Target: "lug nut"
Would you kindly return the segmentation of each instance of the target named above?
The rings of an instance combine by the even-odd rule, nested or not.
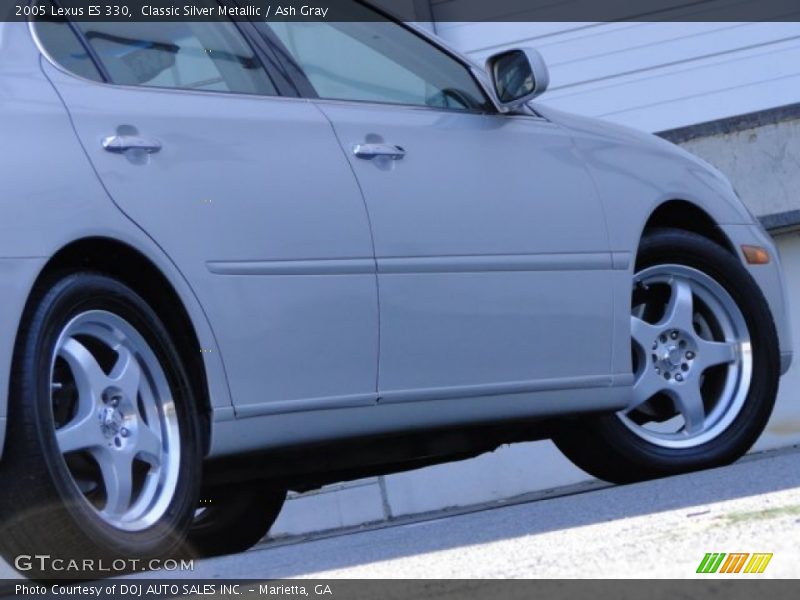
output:
[[[679,334],[677,331],[672,331],[670,335],[671,339],[675,340],[678,338]]]
[[[124,438],[126,438],[130,435],[130,431],[126,428],[123,427],[120,431],[120,435]]]
[[[682,374],[681,375],[680,373],[675,375],[675,380],[679,382],[683,382],[684,378]]]
[[[106,403],[112,407],[116,408],[121,402],[122,398],[120,394],[115,393],[113,394],[108,394],[104,395],[104,399]]]
[[[689,352],[686,352],[686,359],[689,360],[693,360],[695,357],[695,353],[691,351],[687,351]]]

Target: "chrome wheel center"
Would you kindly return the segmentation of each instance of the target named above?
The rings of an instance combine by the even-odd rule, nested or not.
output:
[[[697,335],[676,329],[663,331],[653,342],[651,348],[650,361],[657,376],[662,376],[666,382],[683,383],[692,371],[692,367],[697,357],[697,350],[698,344],[695,339]]]
[[[112,438],[119,434],[123,427],[124,418],[119,410],[111,407],[102,408],[99,414],[100,427],[101,431],[106,438]]]

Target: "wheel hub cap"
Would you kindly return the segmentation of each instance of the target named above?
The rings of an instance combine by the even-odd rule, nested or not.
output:
[[[657,376],[662,376],[664,380],[680,384],[686,381],[692,370],[692,366],[697,358],[697,344],[695,334],[675,329],[663,331],[652,343],[650,361]]]
[[[99,415],[100,429],[105,438],[112,438],[119,434],[123,424],[124,418],[121,412],[117,409],[111,407],[107,407],[100,410]]]

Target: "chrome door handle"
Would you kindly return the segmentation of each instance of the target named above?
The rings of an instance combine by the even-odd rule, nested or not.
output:
[[[158,141],[137,136],[117,135],[107,137],[102,140],[102,146],[106,151],[114,153],[122,153],[129,150],[140,150],[149,154],[159,152],[162,148],[162,144]]]
[[[353,148],[353,152],[356,157],[367,160],[371,160],[378,157],[382,157],[394,160],[399,160],[405,157],[406,151],[400,146],[388,144],[377,144],[368,143],[364,144],[356,144]]]

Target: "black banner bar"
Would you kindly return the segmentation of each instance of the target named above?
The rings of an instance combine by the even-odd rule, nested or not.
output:
[[[360,21],[383,18],[380,14],[364,10],[359,1],[382,8],[400,20],[409,21],[460,22],[544,22],[693,21],[715,22],[766,21],[800,22],[800,1],[794,0],[456,0],[134,0],[0,0],[0,21],[24,21],[34,17],[43,18],[66,17],[76,21],[134,21],[138,22],[240,20],[273,21]]]
[[[115,579],[97,582],[44,584],[22,581],[5,581],[0,583],[0,598],[28,598],[32,600],[84,600],[90,598],[105,600],[165,600],[173,598],[204,598],[210,600],[277,600],[301,598],[344,600],[574,600],[588,599],[595,600],[684,600],[712,598],[728,600],[751,600],[768,597],[772,600],[794,600],[800,591],[800,583],[795,580],[722,579],[714,575],[695,580],[385,580],[293,580],[271,581],[213,580],[161,580]]]

